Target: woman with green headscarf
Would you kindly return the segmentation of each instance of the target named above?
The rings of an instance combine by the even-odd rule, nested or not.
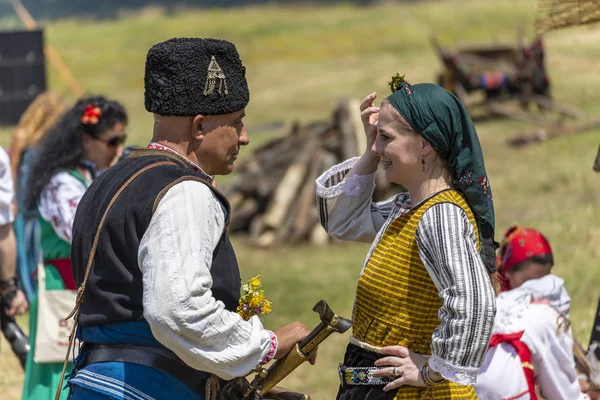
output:
[[[429,398],[442,399],[478,399],[472,386],[483,361],[490,337],[495,313],[495,299],[492,278],[495,267],[494,215],[491,192],[476,131],[465,108],[456,97],[437,85],[421,84],[412,86],[396,75],[391,84],[394,93],[382,102],[381,108],[372,106],[376,93],[367,96],[361,105],[361,113],[367,136],[367,148],[362,156],[333,167],[317,179],[318,206],[322,224],[329,233],[338,239],[372,242],[358,282],[353,315],[353,331],[340,372],[341,385],[337,400],[388,400]],[[387,180],[403,185],[409,190],[380,203],[372,202],[376,171],[381,165]]]

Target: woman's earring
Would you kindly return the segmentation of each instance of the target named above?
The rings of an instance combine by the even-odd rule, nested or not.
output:
[[[422,158],[422,163],[421,161],[422,167],[422,172],[425,172],[425,161],[423,156]]]

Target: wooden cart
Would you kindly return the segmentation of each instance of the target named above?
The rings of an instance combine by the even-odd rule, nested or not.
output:
[[[438,84],[455,94],[472,113],[482,110],[489,115],[504,117],[524,122],[534,126],[534,131],[508,139],[508,145],[519,146],[546,140],[553,137],[567,135],[585,131],[600,126],[600,120],[590,121],[581,121],[581,116],[578,110],[558,103],[552,98],[551,86],[544,59],[545,51],[543,39],[539,36],[526,46],[519,35],[514,44],[495,44],[459,48],[452,51],[440,45],[436,38],[432,37],[432,43],[443,65],[443,69],[438,75]]]

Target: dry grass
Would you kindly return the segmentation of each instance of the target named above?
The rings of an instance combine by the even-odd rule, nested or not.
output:
[[[248,69],[252,98],[248,111],[249,128],[271,121],[311,120],[328,117],[337,98],[344,96],[361,97],[376,89],[383,98],[388,92],[386,81],[396,72],[406,73],[411,82],[433,81],[440,65],[428,43],[428,35],[435,32],[442,43],[451,46],[461,42],[514,41],[519,23],[531,34],[535,17],[535,1],[512,0],[482,1],[443,0],[402,5],[388,4],[373,8],[357,9],[347,6],[327,8],[255,8],[212,11],[191,11],[167,17],[154,8],[113,22],[95,23],[67,21],[49,25],[47,38],[61,53],[81,83],[91,92],[100,92],[123,101],[131,115],[130,131],[133,143],[142,144],[150,137],[151,120],[143,108],[142,79],[145,53],[152,43],[174,36],[216,36],[235,41]],[[520,150],[509,149],[504,143],[511,134],[531,128],[518,123],[497,120],[477,123],[495,199],[498,237],[513,223],[538,227],[548,235],[556,254],[556,273],[564,278],[572,299],[572,318],[575,336],[587,345],[600,288],[600,270],[596,267],[600,254],[600,175],[591,170],[600,139],[600,131],[555,140]],[[326,249],[307,247],[285,247],[268,251],[252,249],[238,240],[235,244],[243,275],[262,274],[268,295],[273,301],[276,314],[266,321],[272,329],[295,318],[313,326],[317,321],[310,309],[322,297],[343,315],[349,315],[356,281],[367,247],[363,245],[336,245]],[[589,26],[547,34],[548,64],[556,100],[581,108],[587,115],[594,115],[600,103],[600,26]],[[315,400],[333,399],[337,384],[336,367],[342,356],[347,337],[338,335],[322,346],[317,367],[303,366],[283,383],[288,387],[309,392]],[[0,376],[3,399],[18,399],[22,374],[18,363],[9,356],[4,342],[0,355],[5,373]],[[268,133],[249,129],[254,145],[270,137]],[[50,81],[54,90],[64,90],[61,80],[51,70]],[[6,146],[8,130],[0,131],[0,143]]]

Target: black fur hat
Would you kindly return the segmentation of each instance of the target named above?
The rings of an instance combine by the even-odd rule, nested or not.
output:
[[[148,51],[145,68],[145,106],[148,111],[156,114],[168,116],[185,116],[226,114],[244,109],[249,101],[249,92],[245,75],[245,71],[235,45],[227,41],[215,39],[187,38],[174,38],[155,45]]]

